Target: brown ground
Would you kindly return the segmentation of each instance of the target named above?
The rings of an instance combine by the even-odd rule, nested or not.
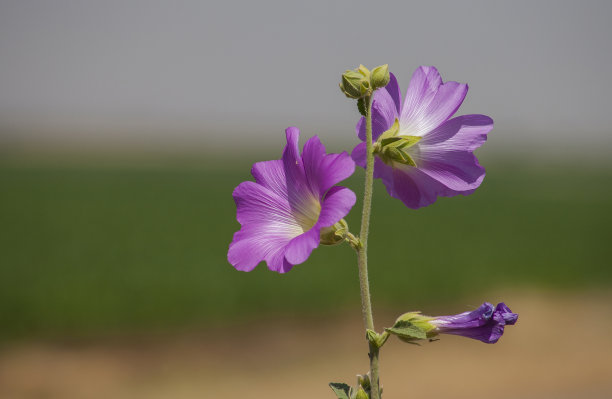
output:
[[[353,318],[342,322],[310,322],[282,321],[253,327],[245,325],[233,327],[226,338],[219,331],[162,338],[129,339],[72,344],[27,343],[5,348],[0,354],[0,399],[70,399],[245,398],[334,398],[326,383],[330,381],[345,381],[354,384],[355,374],[367,370],[366,346],[361,329],[361,320]],[[401,398],[612,398],[612,295],[603,293],[566,296],[547,294],[517,293],[503,296],[520,317],[516,326],[508,328],[504,337],[494,346],[458,337],[445,337],[440,341],[417,346],[404,344],[392,338],[382,350],[382,379],[386,399]],[[379,320],[393,321],[390,316],[379,316]]]

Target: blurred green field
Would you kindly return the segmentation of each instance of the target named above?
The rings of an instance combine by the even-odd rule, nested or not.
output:
[[[230,167],[212,162],[193,166],[105,167],[3,162],[0,170],[0,339],[65,335],[83,335],[104,332],[177,329],[222,323],[238,318],[298,312],[327,313],[350,307],[358,315],[359,303],[355,258],[349,246],[321,248],[308,261],[284,276],[268,271],[263,263],[252,273],[237,272],[226,262],[226,251],[234,231],[238,229],[231,192],[238,183],[249,178],[250,163],[240,162]],[[488,165],[488,176],[473,196],[441,200],[429,208],[413,211],[387,196],[383,186],[377,183],[370,243],[371,281],[375,306],[399,306],[408,302],[411,311],[423,304],[447,301],[499,289],[532,286],[554,289],[607,289],[612,281],[611,263],[612,189],[612,168],[537,167],[517,166],[499,162]],[[363,173],[360,169],[346,185],[360,193]],[[354,232],[358,231],[359,213],[355,209],[347,219]]]

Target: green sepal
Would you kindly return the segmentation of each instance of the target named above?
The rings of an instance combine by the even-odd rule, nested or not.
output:
[[[360,64],[357,70],[363,77],[369,80],[371,75],[371,73],[368,68],[361,64]]]
[[[409,339],[427,339],[427,331],[418,326],[410,321],[397,321],[393,327],[385,329],[386,331],[399,337],[400,338]]]
[[[371,388],[371,384],[370,380],[369,373],[364,374],[366,375],[357,375],[357,379],[358,385],[368,392],[369,392]]]
[[[393,327],[384,329],[388,332],[397,336],[398,338],[407,343],[416,344],[416,340],[426,339],[435,337],[438,333],[435,325],[430,322],[434,319],[431,317],[423,315],[419,312],[408,312],[398,317]]]
[[[386,147],[381,155],[381,159],[387,163],[390,161],[412,166],[416,168],[416,164],[410,155],[400,148],[392,147]]]
[[[389,337],[389,333],[385,331],[381,334],[379,334],[374,331],[370,329],[366,329],[366,339],[378,348],[381,348],[385,343]]]
[[[369,399],[369,396],[367,392],[361,387],[359,387],[357,393],[356,391],[355,399]]]
[[[335,394],[338,399],[351,399],[351,393],[352,389],[348,384],[342,383],[329,383],[330,388],[334,391]]]
[[[416,167],[416,163],[406,150],[413,146],[421,140],[421,137],[415,136],[398,136],[399,130],[399,120],[396,118],[392,126],[379,137],[373,147],[373,152],[379,156],[383,162],[392,165],[394,162],[411,166]]]
[[[398,118],[395,118],[395,120],[392,126],[386,131],[382,133],[379,137],[377,141],[381,141],[388,138],[395,137],[399,131],[399,122]]]
[[[320,234],[320,243],[323,245],[336,245],[341,243],[345,241],[349,233],[348,226],[347,222],[343,218],[340,221],[331,226],[327,227],[321,229]]]

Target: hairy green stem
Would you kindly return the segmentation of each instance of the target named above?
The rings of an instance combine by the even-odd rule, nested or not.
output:
[[[360,234],[360,245],[358,249],[358,265],[363,316],[366,329],[375,330],[370,296],[367,263],[367,247],[373,188],[374,157],[372,139],[372,95],[365,98],[366,106],[366,146],[367,162],[365,176],[365,183],[362,216]],[[371,399],[380,399],[379,384],[379,349],[374,343],[369,342],[370,371],[371,389]]]

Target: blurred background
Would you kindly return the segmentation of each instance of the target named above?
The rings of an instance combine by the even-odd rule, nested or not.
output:
[[[492,116],[497,125],[478,155],[488,174],[482,186],[471,197],[444,198],[427,208],[412,212],[376,185],[370,244],[370,276],[377,329],[391,325],[398,313],[418,309],[428,314],[452,314],[475,308],[484,301],[505,301],[521,318],[495,346],[451,336],[416,348],[391,339],[382,353],[382,380],[387,398],[417,397],[498,398],[607,398],[612,396],[612,263],[612,202],[611,29],[612,3],[605,1],[429,1],[260,1],[256,2],[0,0],[0,398],[223,398],[254,397],[331,398],[328,381],[352,382],[369,368],[361,320],[355,256],[349,246],[317,249],[308,261],[284,275],[269,272],[263,263],[252,273],[237,272],[226,261],[226,250],[238,226],[231,191],[248,178],[252,162],[280,158],[286,126],[300,126],[303,140],[317,133],[330,151],[350,150],[358,142],[353,130],[359,113],[336,87],[341,73],[362,63],[370,67],[388,63],[404,91],[416,66],[436,65],[445,80],[468,82],[471,90],[458,114],[480,113]],[[360,195],[364,173],[360,169],[345,183]],[[358,210],[346,219],[358,231]]]

